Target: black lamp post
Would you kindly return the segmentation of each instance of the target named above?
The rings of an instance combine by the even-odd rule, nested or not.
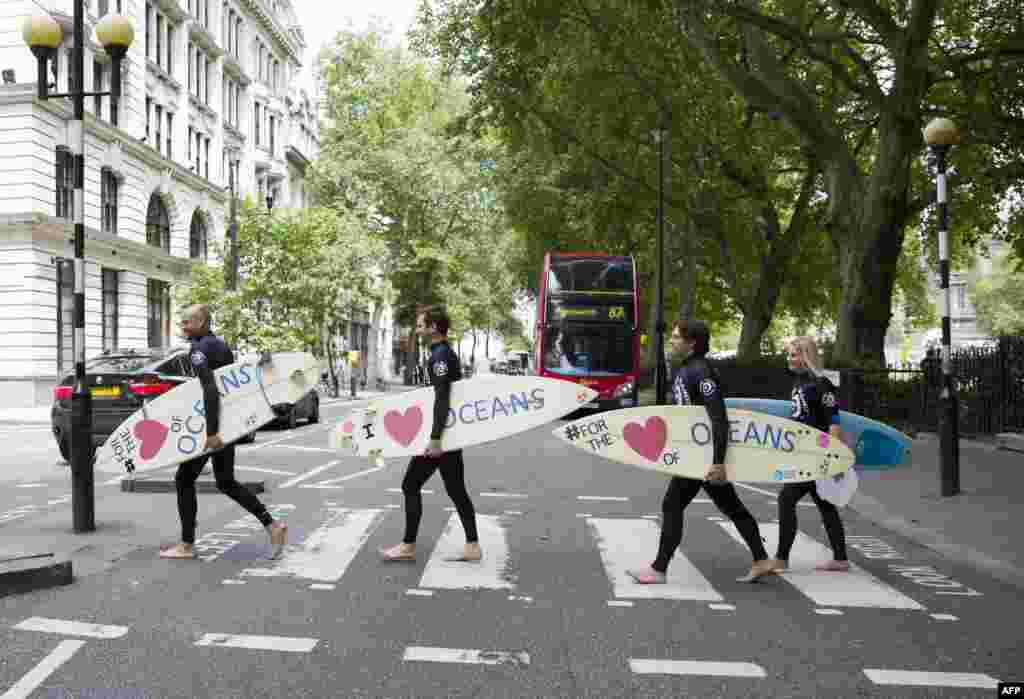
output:
[[[229,223],[226,236],[228,258],[225,265],[225,288],[230,291],[235,291],[237,287],[239,264],[239,259],[237,237],[237,214],[235,173],[239,162],[232,157],[229,161],[229,183],[230,205]]]
[[[75,379],[71,401],[71,459],[73,522],[75,532],[95,531],[91,396],[85,379],[84,292],[85,280],[84,257],[85,238],[84,227],[84,104],[86,96],[110,96],[112,121],[116,123],[121,87],[121,63],[134,37],[134,29],[129,18],[113,13],[106,14],[96,26],[96,36],[112,60],[110,92],[84,92],[84,0],[74,0],[73,31],[73,58],[70,70],[71,80],[68,93],[49,93],[47,64],[63,40],[63,33],[59,24],[46,14],[29,17],[22,27],[23,39],[38,60],[37,91],[40,100],[56,97],[72,98],[73,117],[69,124],[70,146],[73,157],[74,196],[73,203],[74,251],[74,327]]]
[[[667,386],[667,371],[665,355],[665,336],[666,326],[663,315],[664,297],[664,174],[664,143],[666,136],[666,131],[660,123],[659,128],[655,133],[655,138],[658,145],[658,181],[656,263],[657,280],[656,285],[655,349],[656,359],[655,373],[656,405],[665,405]]]
[[[926,142],[936,156],[937,173],[936,182],[938,213],[938,236],[940,283],[942,294],[942,347],[941,352],[942,384],[939,409],[941,492],[942,496],[952,496],[960,493],[959,474],[958,403],[952,374],[951,357],[951,325],[950,312],[948,219],[946,177],[946,156],[950,147],[959,143],[959,132],[954,122],[945,118],[935,118],[924,128],[923,135]]]

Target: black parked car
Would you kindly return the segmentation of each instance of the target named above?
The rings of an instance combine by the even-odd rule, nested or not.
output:
[[[86,362],[86,383],[92,395],[93,430],[92,439],[94,446],[102,444],[120,424],[146,402],[193,378],[188,345],[169,348],[148,348],[109,351]],[[54,401],[51,412],[51,424],[62,458],[70,460],[71,395],[75,378],[72,371],[54,388]],[[238,442],[253,442],[256,434],[251,433]]]

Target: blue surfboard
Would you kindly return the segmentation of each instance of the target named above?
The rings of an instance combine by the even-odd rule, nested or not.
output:
[[[840,410],[840,428],[844,435],[846,441],[852,440],[856,457],[855,468],[862,471],[882,470],[911,464],[912,441],[910,437],[888,425],[860,415]],[[793,403],[789,400],[745,398],[727,398],[725,401],[727,408],[754,411],[787,418],[791,417],[793,410]]]

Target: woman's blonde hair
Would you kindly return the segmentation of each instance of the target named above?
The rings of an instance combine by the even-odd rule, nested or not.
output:
[[[814,376],[822,376],[822,371],[819,360],[816,342],[813,337],[807,336],[798,336],[790,340],[788,344],[790,348],[795,349],[802,360],[804,365]]]

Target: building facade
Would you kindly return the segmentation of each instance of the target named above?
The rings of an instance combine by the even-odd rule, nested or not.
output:
[[[86,37],[103,15],[114,10],[132,19],[136,37],[123,65],[122,98],[115,114],[107,97],[86,97],[85,200],[86,249],[86,358],[112,348],[167,346],[180,341],[172,307],[173,287],[187,279],[193,264],[212,255],[211,242],[223,239],[230,204],[229,175],[233,168],[237,193],[279,208],[307,206],[306,169],[319,152],[316,106],[305,93],[295,90],[305,44],[293,8],[284,0],[86,0]],[[0,133],[6,157],[0,160],[0,324],[0,408],[50,404],[54,384],[73,367],[73,185],[68,127],[73,105],[65,98],[36,99],[36,60],[20,40],[21,22],[41,6],[26,0],[0,0],[9,18],[0,52],[4,83],[0,88]],[[49,13],[64,27],[64,41],[50,70],[52,92],[68,92],[71,72],[72,0],[56,0]],[[84,83],[88,92],[110,89],[110,60],[94,40],[87,40]]]

